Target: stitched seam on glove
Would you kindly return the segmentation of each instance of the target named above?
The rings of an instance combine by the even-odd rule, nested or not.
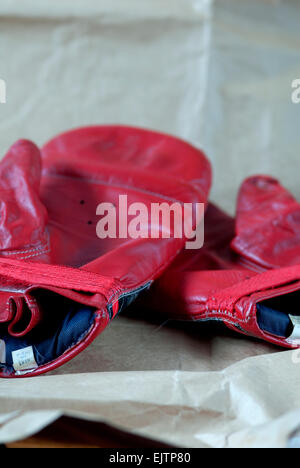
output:
[[[0,275],[15,279],[29,283],[43,284],[57,286],[63,288],[76,289],[89,292],[102,292],[102,288],[105,287],[111,288],[116,284],[121,284],[118,280],[109,278],[96,273],[89,272],[82,270],[76,270],[69,267],[30,263],[23,263],[18,260],[5,260],[1,258],[0,261]],[[53,270],[53,274],[49,273],[49,271]],[[47,283],[42,283],[44,279]],[[47,268],[47,272],[43,271]]]

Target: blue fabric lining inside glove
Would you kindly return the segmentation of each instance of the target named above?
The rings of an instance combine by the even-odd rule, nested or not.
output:
[[[299,316],[299,308],[300,294],[299,290],[290,293],[271,298],[257,304],[257,319],[259,327],[264,331],[273,335],[283,338],[287,338],[292,335],[294,328],[292,321],[290,319],[289,315],[294,316]]]
[[[270,307],[260,302],[257,306],[257,319],[260,329],[266,332],[277,336],[286,338],[290,336],[293,330],[293,326],[289,317],[288,314]]]
[[[4,341],[6,346],[6,360],[5,364],[0,364],[0,367],[5,368],[9,372],[14,372],[12,354],[11,352],[32,346],[36,362],[40,366],[50,362],[61,356],[64,352],[84,339],[93,324],[95,317],[95,309],[72,301],[53,293],[47,293],[41,294],[38,300],[40,306],[43,311],[43,320],[39,325],[25,336],[19,338],[9,335],[7,331],[7,326],[3,325],[0,326],[0,339]]]

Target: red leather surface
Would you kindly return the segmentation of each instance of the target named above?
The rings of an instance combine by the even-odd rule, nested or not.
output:
[[[276,180],[263,176],[257,176],[246,180],[241,188],[238,199],[236,220],[230,217],[213,205],[209,205],[205,218],[205,240],[204,247],[197,251],[183,251],[170,267],[152,287],[146,300],[155,309],[173,318],[189,320],[201,320],[216,319],[221,320],[229,327],[237,331],[258,337],[281,346],[293,348],[300,345],[261,331],[257,323],[256,314],[256,304],[261,300],[290,293],[300,289],[300,205]]]
[[[81,303],[95,307],[97,311],[94,325],[85,338],[66,352],[59,358],[31,372],[30,376],[37,375],[57,367],[73,357],[84,348],[107,326],[109,319],[107,306],[111,303],[114,316],[118,310],[118,299],[125,294],[147,284],[160,276],[182,248],[187,239],[110,239],[100,240],[96,235],[96,208],[101,201],[117,204],[119,195],[128,195],[128,203],[141,201],[149,207],[152,202],[172,201],[195,203],[206,202],[211,184],[211,166],[202,152],[175,138],[154,132],[132,128],[107,126],[85,128],[66,133],[49,142],[41,151],[31,142],[19,141],[11,149],[0,165],[0,198],[1,202],[0,235],[0,322],[7,325],[8,332],[15,337],[24,336],[43,319],[43,311],[35,297],[34,291],[42,289],[52,291]],[[31,318],[25,329],[20,329],[18,325],[26,308],[30,310]]]
[[[232,243],[232,248],[244,257],[266,268],[274,268],[300,264],[300,204],[295,200],[293,196],[282,187],[278,181],[267,177],[253,177],[246,182],[242,187],[238,198],[237,217],[237,234]]]

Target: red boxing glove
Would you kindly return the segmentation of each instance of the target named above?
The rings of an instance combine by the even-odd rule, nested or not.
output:
[[[54,139],[42,149],[42,159],[37,147],[30,142],[20,141],[13,146],[0,165],[0,369],[0,377],[34,376],[56,368],[71,359],[91,343],[116,315],[162,274],[185,244],[187,238],[130,238],[126,237],[99,239],[95,233],[100,217],[96,213],[98,205],[104,202],[112,208],[118,204],[120,195],[126,196],[129,204],[139,202],[149,209],[154,202],[206,203],[211,182],[211,168],[203,153],[178,139],[158,133],[131,128],[109,126],[85,128],[64,134]],[[152,219],[143,229],[149,232]],[[164,226],[159,224],[154,227],[160,232]],[[117,225],[120,216],[116,213]],[[196,180],[194,174],[201,174]]]
[[[259,176],[246,180],[242,187],[239,195],[236,221],[212,205],[209,205],[205,218],[205,240],[204,247],[197,251],[183,251],[171,266],[153,286],[147,296],[148,305],[171,318],[196,321],[219,320],[223,322],[230,328],[284,347],[291,348],[300,347],[300,313],[296,304],[300,297],[300,204],[275,180],[269,177]]]

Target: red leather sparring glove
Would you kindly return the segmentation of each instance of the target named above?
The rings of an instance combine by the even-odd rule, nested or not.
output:
[[[153,285],[146,297],[148,305],[154,309],[168,315],[169,318],[198,321],[217,320],[224,322],[229,328],[287,348],[299,347],[300,331],[300,313],[297,305],[300,299],[300,205],[275,179],[258,175],[245,181],[239,194],[236,221],[214,206],[209,205],[205,218],[205,240],[204,247],[198,251],[184,250],[167,271]]]
[[[210,164],[199,150],[175,138],[154,132],[124,127],[92,127],[69,132],[54,139],[42,149],[42,158],[37,147],[30,142],[20,141],[13,146],[0,165],[0,377],[34,376],[56,368],[72,358],[89,345],[118,313],[131,302],[161,274],[184,246],[186,238],[109,238],[100,240],[95,233],[100,218],[96,214],[97,206],[102,202],[118,205],[120,195],[128,196],[128,204],[140,202],[150,210],[151,204],[164,202],[195,203],[206,202],[211,182]],[[164,227],[159,224],[155,228],[159,231]],[[146,229],[152,228],[150,219]]]

